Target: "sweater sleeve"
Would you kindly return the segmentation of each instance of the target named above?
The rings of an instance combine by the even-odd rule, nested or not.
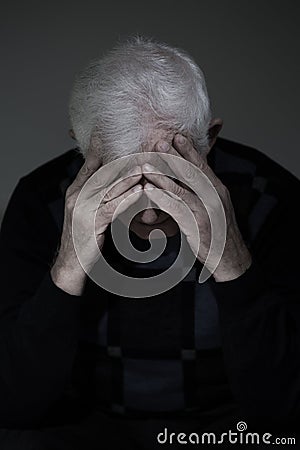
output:
[[[245,418],[257,425],[269,424],[276,426],[291,427],[300,420],[300,295],[298,270],[299,266],[299,220],[292,207],[287,208],[279,214],[274,215],[265,226],[259,241],[253,247],[253,262],[250,268],[236,280],[220,283],[211,280],[211,285],[217,300],[221,325],[224,356],[229,380],[239,406]]]
[[[78,340],[80,297],[70,295],[60,289],[53,283],[50,273],[51,266],[59,240],[58,230],[47,208],[30,184],[25,178],[20,180],[11,198],[2,223],[0,238],[1,264],[0,339],[0,423],[2,427],[25,427],[39,424],[50,407],[62,394],[71,374]]]

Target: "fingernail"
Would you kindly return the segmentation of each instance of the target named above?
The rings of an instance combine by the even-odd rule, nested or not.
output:
[[[137,192],[141,190],[142,190],[142,185],[138,185],[133,188],[133,192]]]
[[[180,144],[184,144],[186,141],[185,137],[181,135],[177,135],[177,139]]]
[[[144,189],[149,190],[151,190],[155,188],[155,186],[154,185],[150,183],[146,183],[144,186]]]
[[[154,169],[154,168],[151,164],[147,163],[143,165],[143,169],[145,169],[147,171],[153,171]]]
[[[140,167],[136,167],[134,168],[129,171],[129,175],[137,175],[141,174],[141,169]]]
[[[169,147],[170,147],[168,143],[164,141],[162,142],[160,142],[159,145],[160,150],[164,151],[168,151]]]

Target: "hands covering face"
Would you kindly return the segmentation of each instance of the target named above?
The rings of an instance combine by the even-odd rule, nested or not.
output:
[[[100,144],[96,138],[91,139],[91,145],[84,164],[66,194],[64,223],[60,248],[54,265],[51,270],[52,277],[57,286],[73,295],[80,295],[83,291],[86,274],[79,261],[74,247],[73,230],[73,217],[76,210],[77,224],[77,244],[86,267],[92,268],[96,261],[98,249],[102,249],[105,237],[105,231],[114,218],[138,201],[144,192],[150,200],[173,217],[185,235],[192,250],[197,258],[204,264],[209,251],[211,240],[211,226],[206,207],[212,216],[216,216],[221,199],[227,223],[226,244],[220,261],[213,275],[216,281],[229,281],[242,275],[251,264],[251,256],[244,242],[236,222],[234,211],[228,191],[208,165],[206,159],[198,153],[189,140],[180,135],[176,135],[171,146],[163,140],[156,144],[154,151],[161,161],[160,168],[167,164],[169,169],[166,175],[146,164],[147,157],[138,162],[139,158],[136,158],[136,166],[119,177],[117,168],[123,170],[124,161],[119,158],[111,168],[102,168],[98,178],[98,170],[102,166]],[[205,199],[205,205],[194,191],[200,193],[205,176],[209,179],[219,196],[217,203],[215,195]],[[77,200],[87,182],[88,188],[81,197],[81,201],[77,205]],[[94,228],[98,248],[94,247],[92,232]],[[164,161],[163,154],[169,154],[175,157]],[[148,180],[144,187],[141,183],[142,175]],[[172,180],[173,174],[175,179],[184,180],[179,184]],[[150,162],[158,161],[149,154]],[[204,177],[199,176],[199,169],[203,172]],[[181,161],[190,162],[182,165]]]
[[[194,191],[199,191],[201,180],[198,168],[209,179],[216,191],[223,205],[227,224],[227,236],[224,251],[219,264],[213,275],[216,281],[229,281],[242,275],[251,264],[251,256],[244,242],[236,222],[233,206],[227,189],[207,164],[206,158],[200,155],[189,140],[183,136],[178,134],[174,138],[172,146],[163,140],[156,144],[154,151],[170,154],[186,160],[194,165],[195,171],[191,165],[177,164],[168,160],[168,164],[174,174],[174,178],[187,180],[187,184],[192,187],[193,191],[182,184],[180,185],[167,176],[161,173],[154,167],[146,163],[142,167],[143,174],[148,181],[144,187],[144,191],[150,200],[154,202],[157,206],[171,215],[184,233],[191,248],[200,262],[204,263],[208,253],[211,241],[211,227],[207,207],[213,215],[216,205],[215,201],[212,197],[205,206]],[[192,212],[198,227],[201,243],[199,248],[190,217],[186,213],[186,205]]]

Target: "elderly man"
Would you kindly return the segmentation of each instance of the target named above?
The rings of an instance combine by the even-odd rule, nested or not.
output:
[[[300,412],[299,323],[299,289],[297,275],[299,240],[299,220],[294,208],[299,192],[299,182],[289,173],[256,150],[217,137],[222,125],[221,119],[212,119],[203,73],[184,51],[145,39],[137,38],[118,46],[101,59],[93,61],[76,79],[70,101],[71,136],[76,140],[76,148],[49,162],[21,179],[12,196],[3,221],[1,233],[1,364],[0,372],[2,448],[98,449],[103,448],[154,448],[170,441],[174,448],[201,438],[201,433],[214,432],[242,432],[245,427],[254,432],[293,431]],[[170,288],[150,293],[146,290],[147,279],[153,277],[152,286],[156,286],[155,277],[171,268],[183,239],[195,259],[190,271]],[[121,243],[129,228],[130,241],[139,254],[148,253],[152,230],[160,230],[154,241],[160,242],[162,232],[167,243],[156,260],[132,261],[115,246],[111,231],[116,222]],[[127,284],[118,285],[118,277],[107,282],[105,271],[96,280],[91,275],[100,259],[130,280],[142,279],[146,288],[130,298]],[[226,226],[224,244],[213,268],[207,263],[212,239],[212,219],[222,211]],[[204,180],[215,192],[201,199]],[[211,276],[199,284],[199,274],[205,267]],[[127,223],[126,212],[135,211]]]

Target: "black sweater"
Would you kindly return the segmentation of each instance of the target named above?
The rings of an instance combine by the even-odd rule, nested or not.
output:
[[[0,421],[1,427],[30,427],[53,422],[53,416],[64,422],[75,420],[102,404],[109,410],[126,415],[126,384],[130,373],[135,371],[135,359],[141,358],[142,345],[138,347],[139,355],[126,334],[130,327],[122,327],[122,317],[128,318],[125,299],[109,298],[89,281],[82,297],[71,296],[55,286],[50,277],[50,269],[58,249],[63,221],[64,195],[66,188],[73,180],[83,161],[77,150],[71,150],[22,178],[14,191],[3,220],[0,239],[1,259],[0,348]],[[300,220],[297,208],[300,184],[292,175],[256,150],[219,138],[209,157],[210,165],[230,191],[239,226],[253,257],[253,265],[244,275],[230,282],[216,283],[212,278],[207,282],[218,307],[218,317],[221,334],[221,350],[217,348],[205,350],[184,344],[184,349],[195,348],[197,364],[190,364],[191,356],[181,353],[181,360],[187,359],[188,382],[184,381],[183,386],[188,411],[204,411],[203,404],[208,401],[215,402],[218,408],[235,402],[240,417],[259,425],[268,423],[277,426],[295,426],[300,416],[300,302],[298,273],[299,231]],[[140,341],[145,343],[145,360],[156,361],[172,358],[173,363],[168,368],[172,379],[177,356],[171,354],[173,350],[171,337],[177,337],[169,332],[170,344],[164,348],[154,336],[146,341],[141,334]],[[184,315],[195,294],[188,290],[184,295],[178,286],[164,305],[170,307],[178,301],[178,310],[172,309],[175,330],[179,311]],[[119,327],[119,332],[112,326],[106,328],[106,348],[94,332],[108,310]],[[152,308],[151,313],[160,312],[160,299],[156,297],[146,304]],[[210,384],[211,397],[201,397],[201,385],[206,391],[208,377],[212,380]],[[143,314],[138,304],[131,314]],[[181,410],[175,400],[174,412]],[[163,415],[168,411],[157,407]],[[152,341],[158,344],[147,348]]]

